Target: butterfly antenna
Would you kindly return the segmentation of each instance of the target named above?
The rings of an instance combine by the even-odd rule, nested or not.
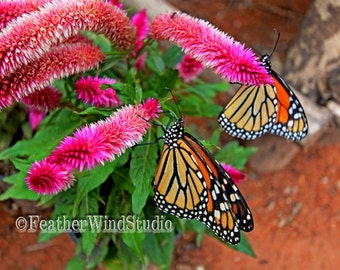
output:
[[[173,99],[179,114],[181,118],[183,118],[182,114],[177,102],[173,93],[171,89],[167,87],[166,88],[170,93]]]
[[[271,52],[269,56],[271,57],[274,52],[275,51],[280,38],[280,33],[275,27],[274,29],[274,34],[275,36],[274,41]]]

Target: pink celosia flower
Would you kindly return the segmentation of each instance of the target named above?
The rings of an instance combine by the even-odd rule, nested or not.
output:
[[[18,101],[23,97],[28,95],[34,91],[45,87],[51,84],[53,80],[64,77],[95,68],[105,57],[101,52],[99,47],[93,45],[86,42],[76,42],[78,43],[63,44],[50,50],[50,51],[37,60],[17,70],[13,73],[1,79],[0,84],[0,110],[5,107],[11,105],[14,101]]]
[[[185,54],[182,59],[177,66],[178,72],[179,70],[179,75],[182,77],[185,82],[187,82],[194,79],[203,71],[204,67],[202,63],[193,58],[188,55]]]
[[[228,164],[221,163],[222,166],[229,175],[235,184],[238,184],[245,179],[246,175],[241,172],[232,166]]]
[[[55,194],[69,187],[73,184],[74,178],[72,174],[60,166],[56,164],[50,163],[45,160],[41,160],[43,161],[33,163],[32,167],[28,173],[26,180],[27,185],[31,190],[36,192],[39,194]]]
[[[273,80],[259,60],[251,50],[244,47],[244,45],[236,41],[231,37],[220,31],[205,21],[195,18],[183,13],[178,12],[174,15],[169,13],[158,15],[152,22],[150,26],[150,30],[155,39],[166,39],[176,43],[183,49],[185,53],[202,62],[207,66],[213,68],[218,74],[232,82],[239,82],[243,84],[257,85],[264,84],[273,84]]]
[[[19,0],[15,1],[1,1],[0,4],[0,29],[1,29],[7,26],[9,22],[10,22],[25,13],[28,13],[36,10],[43,5],[48,2],[51,2],[51,0],[29,0],[31,1],[23,0]]]
[[[52,86],[47,86],[24,97],[21,101],[31,108],[34,108],[38,110],[43,112],[52,111],[60,105],[62,96],[61,92],[56,88]]]
[[[132,25],[136,27],[136,39],[134,51],[135,55],[139,52],[143,45],[143,40],[147,37],[148,31],[149,33],[148,20],[146,15],[146,11],[144,8],[143,10],[133,16],[131,20]]]
[[[139,72],[145,65],[146,53],[147,52],[145,52],[140,55],[138,54],[140,51],[143,45],[143,41],[147,36],[149,31],[148,22],[145,9],[142,10],[142,11],[134,15],[131,20],[132,21],[132,25],[136,27],[136,39],[134,51],[131,54],[132,57],[135,58],[137,57],[135,64],[135,66]]]
[[[139,105],[133,106],[132,105],[123,107],[106,120],[91,124],[76,131],[73,137],[70,136],[66,137],[52,154],[45,159],[39,162],[35,162],[29,171],[26,180],[28,187],[32,190],[40,194],[54,194],[68,188],[74,181],[73,172],[76,168],[81,172],[84,168],[90,169],[107,161],[114,160],[115,155],[120,155],[129,147],[131,147],[140,141],[151,124],[147,121],[157,117],[160,111],[158,100],[153,99],[149,99],[144,103]]]
[[[78,98],[85,101],[85,102],[94,106],[116,107],[122,104],[115,90],[111,88],[106,88],[105,90],[101,89],[102,85],[108,85],[112,84],[116,82],[116,80],[109,78],[98,78],[98,76],[93,77],[89,76],[87,78],[83,77],[78,80],[75,84],[75,91],[78,95]]]
[[[121,155],[127,148],[131,147],[140,141],[151,124],[146,120],[157,117],[160,110],[158,100],[148,99],[145,103],[135,106],[126,106],[120,109],[105,121],[101,121],[82,128],[75,132],[73,136],[66,137],[57,148],[52,153],[48,159],[49,161],[63,166],[69,170],[77,169],[81,172],[84,168],[89,169],[105,162],[114,160],[115,155]]]
[[[109,3],[106,3],[100,0],[60,0],[58,1],[52,1],[37,11],[22,16],[6,27],[0,34],[0,78],[11,73],[22,65],[25,65],[38,58],[56,45],[62,43],[69,38],[76,35],[82,30],[87,30],[104,34],[117,47],[123,49],[130,49],[134,45],[135,31],[124,11]]]
[[[32,108],[30,108],[28,113],[29,115],[29,122],[33,131],[36,130],[40,123],[44,118],[46,116],[46,112],[38,109]]]

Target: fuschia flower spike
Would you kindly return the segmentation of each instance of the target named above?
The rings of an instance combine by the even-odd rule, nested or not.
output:
[[[178,63],[177,67],[179,74],[180,77],[182,77],[184,82],[188,82],[196,78],[202,72],[204,68],[203,64],[190,56],[185,54],[182,59],[181,62]]]
[[[62,96],[61,92],[56,88],[52,86],[47,86],[24,97],[21,101],[22,102],[26,105],[31,108],[34,108],[40,111],[46,112],[48,111],[52,111],[58,107],[60,105]]]
[[[237,82],[248,85],[273,84],[273,80],[252,50],[247,48],[242,44],[236,41],[230,36],[222,32],[207,22],[179,12],[173,13],[166,13],[158,16],[150,23],[150,30],[154,38],[158,40],[164,39],[175,43],[182,48],[184,52],[214,70],[224,78],[226,78],[231,82]]]
[[[50,163],[45,160],[41,160],[43,161],[33,163],[32,167],[29,171],[26,180],[27,186],[32,190],[40,194],[46,195],[49,194],[55,194],[70,187],[73,184],[74,180],[72,173],[71,173],[61,166],[57,164]]]
[[[93,77],[89,76],[87,78],[81,77],[75,84],[75,91],[78,95],[78,98],[82,100],[91,105],[101,107],[101,106],[106,107],[116,107],[122,104],[122,103],[117,94],[115,90],[109,87],[105,89],[100,88],[103,85],[109,85],[115,83],[116,81],[115,79],[107,78],[100,78],[97,76]]]
[[[1,79],[0,88],[0,110],[5,107],[9,106],[16,101],[20,101],[24,97],[37,90],[45,87],[51,84],[53,80],[65,77],[97,67],[100,62],[106,57],[101,53],[100,48],[88,42],[81,41],[74,43],[68,43],[55,47],[38,59],[8,75],[7,75]]]
[[[42,194],[54,194],[70,186],[72,177],[70,176],[74,170],[78,170],[91,169],[105,162],[114,160],[116,156],[121,155],[126,149],[131,147],[140,142],[150,126],[150,124],[147,120],[158,117],[160,110],[158,100],[154,99],[148,99],[145,103],[134,106],[130,105],[121,108],[110,117],[105,120],[94,123],[84,127],[76,131],[73,136],[66,137],[54,151],[47,158],[40,162],[35,162],[30,170],[26,180],[28,185],[32,190]],[[44,172],[44,168],[50,172],[48,176]]]
[[[113,5],[99,0],[80,0],[76,1],[64,0],[58,1],[52,1],[43,6],[38,12],[33,12],[20,17],[4,28],[0,34],[0,78],[13,72],[20,66],[25,65],[38,58],[55,46],[78,34],[82,29],[104,34],[117,48],[124,49],[131,49],[135,41],[135,30],[125,12]]]

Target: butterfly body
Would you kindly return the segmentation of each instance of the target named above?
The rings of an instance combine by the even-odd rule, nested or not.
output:
[[[178,119],[174,125],[166,131],[164,138],[164,145],[154,181],[155,201],[160,210],[176,216],[180,218],[197,219],[204,223],[213,230],[215,234],[223,240],[236,245],[240,240],[240,230],[249,231],[253,230],[253,219],[249,208],[239,190],[230,177],[220,164],[204,146],[192,136],[184,131],[184,126],[183,119]]]
[[[308,125],[307,118],[301,105],[298,99],[289,86],[282,77],[271,68],[271,61],[269,55],[263,55],[261,58],[263,65],[272,77],[274,82],[274,86],[268,85],[262,85],[258,86],[250,85],[244,85],[240,87],[225,108],[221,113],[218,119],[221,126],[226,132],[235,137],[249,140],[254,139],[266,133],[270,133],[278,135],[290,140],[299,141],[307,135],[308,129]]]

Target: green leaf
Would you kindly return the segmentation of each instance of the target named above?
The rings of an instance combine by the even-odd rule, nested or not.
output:
[[[131,150],[127,149],[124,154],[119,157],[117,157],[114,161],[106,163],[104,166],[100,166],[92,170],[81,173],[78,178],[76,196],[74,203],[73,212],[73,216],[76,216],[77,211],[82,200],[87,196],[89,192],[100,186],[100,185],[106,181],[109,176],[116,168],[121,166],[125,164],[129,159],[130,154]]]
[[[77,216],[83,218],[88,216],[89,215],[96,215],[98,214],[99,204],[99,196],[97,190],[92,190],[85,196],[81,202]]]
[[[105,35],[101,34],[97,34],[93,32],[85,31],[83,31],[84,36],[85,35],[93,41],[95,45],[101,46],[100,47],[102,52],[106,53],[107,52],[111,52],[112,50],[112,46],[110,41]]]
[[[190,85],[185,85],[186,90],[191,93],[197,95],[195,96],[200,97],[205,100],[210,99],[216,96],[217,93],[222,92],[227,92],[229,85],[228,83],[214,83],[216,84],[208,83],[196,83],[198,84]]]
[[[129,69],[126,75],[126,82],[131,85],[134,85],[136,81],[137,70],[134,66],[133,68]]]
[[[55,198],[56,203],[54,207],[54,210],[52,214],[49,219],[49,220],[53,220],[56,225],[58,219],[61,223],[63,227],[64,226],[66,227],[63,229],[68,229],[67,226],[72,224],[71,223],[72,219],[73,220],[72,214],[73,204],[75,197],[75,188],[71,188],[67,190],[56,195]],[[40,232],[38,240],[40,242],[45,242],[64,232],[61,230],[59,231],[54,232],[48,231],[44,232],[44,231]],[[68,222],[65,220],[69,220],[69,224],[65,224]]]
[[[109,175],[113,172],[117,165],[117,164],[116,160],[112,162],[107,163],[103,166],[100,166],[90,171],[88,171],[82,174],[79,178],[77,184],[77,192],[76,197],[74,203],[73,212],[73,216],[75,216],[80,203],[90,191],[96,188],[102,184],[104,182],[105,182]]]
[[[154,176],[156,170],[158,157],[156,144],[148,144],[135,147],[131,157],[130,167],[130,171],[129,175],[132,180],[132,182],[136,188],[132,195],[132,200],[133,212],[136,214],[140,214],[142,210],[146,203],[148,197],[151,191],[151,182]],[[146,142],[154,142],[155,140],[154,136],[152,132],[148,132],[146,136],[145,135]]]
[[[113,111],[112,109],[108,108],[92,107],[88,107],[90,108],[87,108],[83,111],[78,113],[78,115],[84,116],[89,115],[99,115],[104,117],[108,117],[108,116],[112,115]]]
[[[14,184],[15,184],[15,182],[18,176],[16,175],[19,173],[14,173],[14,174],[7,176],[6,176],[1,180],[4,181],[5,183]]]
[[[216,146],[217,145],[220,138],[221,132],[219,129],[216,129],[211,136],[210,143],[211,141],[211,144]]]
[[[206,233],[215,238],[228,247],[235,250],[243,253],[252,257],[256,257],[256,255],[251,246],[246,236],[243,231],[240,231],[241,235],[240,234],[241,239],[239,243],[235,245],[232,245],[228,243],[223,241],[218,237],[215,234],[212,230],[207,227],[206,228]]]
[[[89,226],[88,225],[86,229],[85,227],[85,231],[81,233],[81,238],[82,248],[88,258],[90,256],[95,247],[98,232],[95,231]]]
[[[0,195],[0,201],[6,200],[10,198],[15,199],[19,199],[36,200],[40,197],[39,196],[38,194],[28,189],[27,185],[26,184],[25,179],[27,175],[25,172],[20,172],[6,179],[9,181],[13,183],[14,184],[5,191],[5,192]]]
[[[112,87],[120,93],[120,98],[125,104],[133,103],[135,99],[135,89],[133,84],[131,84],[118,82],[112,85]]]
[[[12,158],[14,159],[11,159],[11,161],[17,170],[25,172],[29,172],[28,171],[32,164],[25,159],[16,158]]]
[[[120,167],[119,170],[115,170],[112,174],[112,177],[115,185],[118,190],[126,191],[131,194],[132,194],[135,189],[134,185],[133,185],[129,176],[129,168],[127,167]]]
[[[216,117],[222,110],[222,106],[216,104],[212,102],[211,98],[206,99],[202,99],[196,95],[189,94],[191,95],[189,95],[185,97],[181,97],[180,102],[180,106],[182,109],[184,114],[187,115],[191,115],[205,117]]]
[[[178,74],[177,70],[170,69],[166,69],[164,73],[161,77],[158,78],[156,82],[152,82],[152,86],[149,87],[152,88],[156,91],[159,98],[164,97],[169,95],[169,88],[172,89],[175,87],[176,82],[178,78]]]
[[[65,269],[68,270],[82,270],[86,269],[86,261],[85,261],[83,256],[79,255],[72,258],[72,259],[68,261]]]
[[[122,239],[123,241],[132,251],[139,259],[143,264],[145,263],[144,258],[143,249],[143,245],[145,238],[145,232],[141,232],[137,231],[135,232],[124,232],[122,235]]]
[[[184,54],[180,47],[176,46],[172,46],[163,56],[163,60],[167,67],[176,68],[176,66],[181,60]]]
[[[155,73],[160,76],[165,73],[165,65],[163,61],[162,57],[158,51],[151,49],[149,52],[146,62],[147,66]]]
[[[181,90],[180,106],[182,109],[184,114],[197,116],[208,117],[216,117],[222,110],[222,106],[215,104],[214,99],[218,92],[224,92],[229,88],[229,84],[225,83],[221,83],[211,84],[199,82],[199,83],[191,85],[184,85],[185,90]]]
[[[136,102],[141,103],[143,94],[143,92],[142,88],[140,84],[136,84],[135,89],[135,98]]]
[[[231,248],[248,255],[252,257],[256,257],[256,255],[250,244],[250,243],[247,238],[245,234],[241,231],[241,240],[239,244],[235,245],[229,245]]]
[[[146,203],[148,197],[151,192],[150,189],[151,182],[152,178],[150,178],[146,180],[143,180],[137,185],[135,190],[132,195],[132,203],[133,213],[138,214],[140,214]]]
[[[221,162],[224,162],[233,166],[239,169],[243,169],[249,157],[257,151],[257,148],[253,147],[246,147],[240,146],[238,142],[236,141],[232,141],[223,147],[215,154],[215,158]]]
[[[174,247],[174,232],[170,232],[166,233],[147,233],[144,246],[144,251],[148,256],[154,264],[158,265],[158,269],[169,269],[171,264]]]
[[[66,269],[71,269],[69,270],[78,269],[96,269],[96,265],[97,267],[100,262],[102,262],[107,255],[109,250],[109,244],[110,236],[108,235],[104,235],[95,246],[94,250],[90,256],[86,258],[84,252],[82,243],[82,239],[79,240],[77,244],[76,249],[76,256],[69,261],[66,267]],[[81,266],[81,268],[78,267]]]
[[[40,124],[39,129],[33,138],[29,140],[24,141],[24,140],[18,142],[14,145],[12,147],[8,148],[0,153],[0,159],[7,159],[17,157],[24,157],[28,156],[30,160],[40,160],[48,155],[52,150],[65,136],[69,134],[77,128],[82,122],[81,118],[77,115],[70,111],[65,109],[57,112],[53,113],[44,119],[42,123]]]

